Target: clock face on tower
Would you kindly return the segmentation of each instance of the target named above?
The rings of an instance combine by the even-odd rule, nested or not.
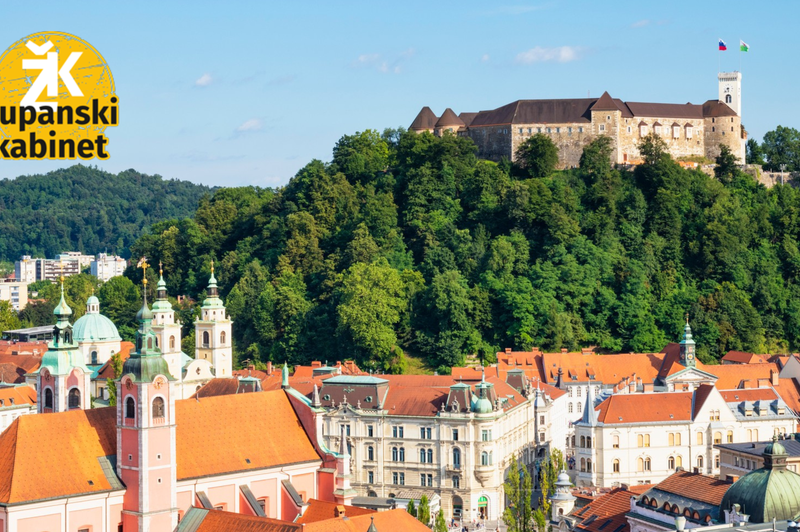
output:
[[[731,87],[730,85],[726,85],[724,91],[726,94],[731,92]]]

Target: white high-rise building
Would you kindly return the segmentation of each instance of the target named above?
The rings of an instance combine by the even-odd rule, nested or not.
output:
[[[127,265],[127,261],[121,257],[100,253],[95,260],[92,260],[90,264],[90,271],[93,276],[97,277],[100,281],[105,282],[114,277],[123,275]]]

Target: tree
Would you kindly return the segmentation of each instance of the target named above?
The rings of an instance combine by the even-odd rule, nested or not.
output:
[[[555,483],[560,471],[566,469],[565,463],[562,452],[557,449],[553,449],[542,463],[540,470],[539,490],[541,494],[539,502],[539,508],[545,516],[549,515],[551,506],[550,495],[555,492]]]
[[[584,147],[580,160],[580,168],[586,172],[589,176],[593,177],[607,173],[612,169],[613,141],[610,136],[602,135]]]
[[[539,178],[547,176],[552,173],[558,163],[558,156],[559,152],[558,148],[548,135],[541,133],[537,133],[520,144],[516,152],[516,165],[523,173],[529,177]]]
[[[738,172],[738,159],[733,153],[728,146],[724,144],[719,144],[720,153],[716,158],[716,165],[714,169],[715,176],[724,184],[730,184]]]
[[[782,165],[785,165],[786,171],[792,172],[800,170],[800,133],[797,129],[785,127],[779,125],[775,130],[767,132],[764,136],[762,146],[762,151],[767,162],[766,167],[769,171],[782,171]]]
[[[338,141],[333,150],[333,161],[344,174],[354,180],[366,180],[387,169],[389,157],[389,150],[387,141],[375,130],[367,130],[353,135],[345,135]]]
[[[638,149],[646,165],[653,165],[660,161],[665,157],[669,157],[669,150],[665,141],[658,135],[654,133],[650,133],[641,140],[638,145]]]
[[[526,468],[517,461],[516,456],[512,455],[507,477],[504,486],[507,505],[503,513],[503,520],[507,527],[508,532],[533,532],[533,521],[531,505],[532,485],[531,477]]]
[[[762,149],[758,142],[755,139],[751,138],[747,140],[746,147],[746,163],[749,164],[761,165],[762,167],[765,163],[764,158],[764,154]]]
[[[417,510],[414,504],[414,500],[412,498],[407,506],[407,510],[409,514],[415,517],[417,517]]]
[[[109,395],[109,406],[116,406],[117,402],[117,394],[116,383],[115,381],[121,377],[123,366],[123,361],[120,353],[113,353],[109,361],[110,366],[113,372],[113,377],[107,379],[107,388]]]
[[[533,520],[535,524],[535,529],[539,532],[547,532],[548,528],[547,524],[548,520],[546,515],[540,507],[534,511],[533,516]]]
[[[440,510],[436,516],[433,532],[448,532],[447,524],[446,523],[443,512]]]
[[[13,309],[9,301],[0,301],[0,331],[19,329],[21,326],[21,322],[17,314]]]
[[[417,519],[422,523],[427,526],[429,525],[431,519],[429,501],[427,495],[423,494],[420,500],[420,504],[417,513]]]

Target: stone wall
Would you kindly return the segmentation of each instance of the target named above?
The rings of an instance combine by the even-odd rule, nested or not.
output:
[[[591,124],[587,123],[575,124],[571,123],[563,124],[515,124],[511,129],[511,147],[514,157],[518,147],[524,142],[538,133],[542,133],[548,136],[559,149],[559,169],[568,168],[578,166],[584,147],[594,139],[591,129]]]
[[[705,152],[703,119],[681,119],[658,117],[635,117],[633,118],[626,118],[622,124],[619,141],[621,156],[619,163],[632,162],[638,162],[641,158],[637,147],[643,136],[639,124],[644,121],[648,126],[645,135],[654,132],[654,123],[661,123],[660,137],[666,144],[672,157],[676,159],[683,157],[703,156]],[[675,122],[679,125],[677,138],[674,134],[672,126]],[[692,125],[690,138],[688,134],[687,123]]]
[[[741,123],[739,117],[727,117],[706,118],[704,139],[706,148],[705,156],[713,161],[719,154],[719,145],[724,144],[728,146],[734,155],[738,158],[740,163],[744,162],[745,158],[742,152],[743,143],[741,139]]]
[[[467,135],[471,138],[478,148],[478,157],[495,161],[499,161],[504,157],[512,160],[511,137],[511,125],[502,125],[498,126],[488,126],[484,127],[468,128]]]

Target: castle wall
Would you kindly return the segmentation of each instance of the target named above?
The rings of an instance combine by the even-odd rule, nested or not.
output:
[[[719,144],[727,145],[738,159],[740,164],[743,164],[745,160],[743,149],[744,144],[741,139],[741,121],[739,117],[732,116],[705,118],[705,156],[713,160],[719,155]]]
[[[661,138],[666,144],[672,157],[676,159],[683,157],[702,156],[706,155],[704,132],[705,123],[703,119],[654,117],[633,117],[623,131],[621,139],[624,153],[628,154],[628,162],[641,160],[637,145],[643,140],[638,123],[645,122],[648,126],[648,133],[654,133],[654,124],[657,122],[661,124]],[[679,125],[677,138],[674,136],[672,126],[675,122]],[[686,124],[692,124],[692,137],[688,138]]]
[[[467,134],[471,138],[478,148],[478,157],[499,162],[504,157],[512,160],[511,138],[510,131],[511,125],[506,125],[469,128]]]
[[[542,133],[548,136],[556,145],[559,149],[559,163],[558,168],[566,168],[578,166],[584,147],[594,139],[592,132],[592,123],[564,123],[562,124],[514,124],[510,129],[511,152],[515,155],[518,148],[522,143],[538,133]],[[512,162],[516,157],[511,157]]]

